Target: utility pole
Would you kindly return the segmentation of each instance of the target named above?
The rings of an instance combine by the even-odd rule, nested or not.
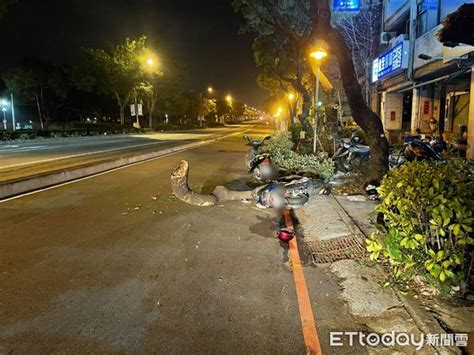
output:
[[[135,106],[136,122],[137,128],[140,128],[139,116],[137,100],[137,95],[135,95],[135,100],[134,104]]]
[[[13,131],[17,130],[16,129],[15,114],[14,106],[14,102],[13,93],[11,93],[11,107],[12,119]]]
[[[3,126],[5,131],[7,130],[7,126],[6,113],[6,108],[4,107],[2,108],[3,116]]]
[[[314,103],[315,115],[314,113],[315,118],[314,125],[314,131],[313,148],[313,152],[315,155],[317,151],[318,129],[318,110],[319,92],[320,70],[320,63],[317,64],[316,73],[316,79],[315,88]]]

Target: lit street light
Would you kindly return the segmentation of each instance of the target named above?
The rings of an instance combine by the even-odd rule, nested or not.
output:
[[[8,129],[7,128],[6,111],[6,107],[2,107],[3,117],[4,117],[3,122],[4,130]]]
[[[1,109],[3,113],[3,125],[5,131],[7,128],[7,121],[6,116],[7,108],[10,104],[10,102],[6,99],[4,98],[0,100],[0,106],[2,107]],[[16,130],[15,123],[15,115],[13,101],[13,94],[11,94],[11,102],[12,122],[12,128],[14,132]]]
[[[154,65],[154,61],[151,57],[147,59],[147,63],[149,66],[153,66]]]
[[[316,79],[315,88],[314,103],[315,115],[314,130],[313,149],[313,153],[316,154],[317,148],[317,140],[318,140],[317,136],[318,126],[317,128],[318,122],[318,109],[317,107],[319,103],[319,92],[320,70],[320,65],[323,58],[327,56],[327,52],[322,47],[318,47],[310,53],[310,57],[316,61]]]

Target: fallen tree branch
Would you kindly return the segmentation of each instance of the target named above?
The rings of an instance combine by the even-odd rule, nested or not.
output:
[[[183,159],[171,174],[171,186],[175,196],[182,201],[192,205],[202,206],[206,207],[209,206],[213,206],[222,201],[226,201],[248,199],[252,199],[251,191],[232,191],[223,186],[217,186],[214,190],[212,194],[208,195],[199,194],[191,190],[188,183],[189,167],[189,163]]]
[[[184,202],[188,203],[192,205],[205,206],[214,206],[218,200],[216,196],[212,195],[206,195],[200,194],[195,192],[190,189],[188,183],[189,166],[188,161],[182,160],[171,174],[171,186],[174,193],[176,197]]]

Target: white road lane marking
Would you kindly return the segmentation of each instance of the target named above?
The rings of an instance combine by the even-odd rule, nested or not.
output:
[[[157,145],[165,143],[167,141],[155,141],[155,142],[129,146],[113,148],[104,150],[90,152],[58,157],[40,160],[21,163],[14,164],[5,166],[0,165],[0,169],[5,169],[18,167],[22,166],[31,165],[48,162],[66,159],[75,158],[88,155],[105,153],[114,151],[140,147],[152,145]]]
[[[0,204],[13,200],[36,194],[41,192],[50,190],[82,181],[94,178],[103,175],[108,174],[120,170],[128,168],[136,165],[145,163],[149,162],[169,156],[181,153],[186,151],[195,149],[211,144],[215,143],[217,139],[224,139],[232,136],[241,134],[247,132],[254,127],[251,127],[244,130],[240,130],[220,137],[216,137],[215,140],[207,142],[195,147],[186,148],[173,152],[161,155],[157,157],[145,160],[119,167],[111,169],[106,171],[81,178],[69,181],[52,186],[25,193],[19,195],[4,199],[0,199]]]

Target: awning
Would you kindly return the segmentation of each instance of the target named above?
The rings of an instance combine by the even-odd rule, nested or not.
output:
[[[471,68],[459,70],[451,74],[442,76],[437,78],[419,83],[403,89],[397,92],[401,93],[412,90],[416,88],[422,87],[428,85],[438,82],[453,79],[463,75],[467,73],[472,69],[469,69]]]

